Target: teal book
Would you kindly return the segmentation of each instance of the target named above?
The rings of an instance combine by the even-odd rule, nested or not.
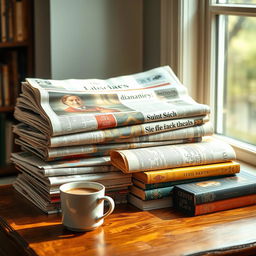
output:
[[[165,187],[161,188],[152,189],[144,190],[134,185],[130,187],[130,192],[138,197],[143,200],[150,200],[159,199],[171,196],[174,188],[174,186]]]

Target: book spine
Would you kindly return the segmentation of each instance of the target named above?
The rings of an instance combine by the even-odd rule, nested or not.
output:
[[[16,36],[15,34],[16,41],[20,42],[24,40],[24,30],[23,21],[24,17],[23,8],[24,0],[16,0],[15,5],[15,28]]]
[[[4,92],[4,106],[10,106],[11,100],[10,84],[9,79],[9,68],[7,64],[3,64],[2,67],[3,88]]]
[[[175,195],[173,196],[174,202],[173,200],[174,208],[177,209],[179,211],[183,212],[188,215],[193,216],[195,215],[195,205],[191,204],[190,203],[189,205],[187,200],[183,198],[179,198]]]
[[[0,1],[1,9],[1,42],[6,42],[7,40],[7,35],[6,26],[7,22],[6,17],[7,12],[6,7],[6,0],[2,0]]]
[[[219,211],[232,209],[241,207],[255,204],[256,202],[256,194],[252,194],[252,195],[243,196],[230,199],[222,200],[214,202],[197,205],[196,204],[194,215],[200,215]]]
[[[151,200],[158,199],[170,196],[172,193],[174,187],[172,185],[171,187],[159,188],[157,189],[145,190],[145,200]]]
[[[1,151],[0,158],[0,167],[5,166],[6,162],[5,161],[6,154],[5,149],[6,146],[5,141],[5,115],[2,113],[0,113],[0,153]]]
[[[172,183],[174,182],[167,182],[165,183],[159,183],[149,184],[145,184],[145,187],[144,187],[146,190],[162,188],[169,187],[174,185],[176,185]]]
[[[200,167],[196,168],[195,167],[173,170],[169,172],[163,172],[159,173],[155,172],[153,173],[149,171],[144,173],[145,177],[144,182],[149,184],[156,183],[172,181],[179,180],[190,180],[188,179],[207,177],[225,175],[237,173],[240,171],[240,166],[239,164],[235,164],[233,165],[229,165],[225,166],[225,165],[212,166],[204,165],[206,166],[201,165]]]

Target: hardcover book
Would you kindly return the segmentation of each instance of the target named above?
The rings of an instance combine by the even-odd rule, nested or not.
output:
[[[175,207],[186,212],[190,213],[194,213],[197,206],[203,204],[216,201],[229,199],[254,194],[256,193],[256,175],[243,171],[233,176],[226,177],[204,181],[194,182],[180,185],[176,185],[173,192],[175,201]]]
[[[180,180],[185,180],[197,178],[208,177],[223,175],[228,175],[240,172],[240,163],[233,161],[227,161],[227,162],[212,164],[198,165],[196,166],[182,167],[167,169],[153,171],[149,171],[133,173],[132,177],[143,182],[147,184],[159,183]]]
[[[174,186],[165,187],[161,188],[152,189],[144,190],[140,188],[133,185],[133,186],[130,187],[130,192],[134,195],[135,195],[143,200],[151,200],[158,199],[166,197],[171,196],[174,188]]]
[[[160,199],[148,200],[146,201],[139,198],[131,194],[129,194],[128,198],[128,202],[141,210],[151,210],[165,208],[174,206],[173,205],[173,197],[171,196]]]
[[[195,216],[210,213],[226,210],[233,209],[241,207],[243,207],[255,204],[256,202],[256,194],[249,194],[251,195],[242,196],[228,199],[211,202],[198,205],[196,205],[192,212],[189,212],[190,215],[194,215]]]
[[[202,181],[212,179],[221,178],[223,177],[235,175],[236,174],[229,174],[225,175],[221,175],[209,177],[196,178],[192,179],[179,180],[166,182],[156,183],[148,184],[134,178],[132,178],[132,184],[144,190],[150,190],[159,188],[163,188],[172,186],[177,185],[194,182],[195,181]]]

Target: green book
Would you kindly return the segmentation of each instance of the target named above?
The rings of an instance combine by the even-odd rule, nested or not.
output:
[[[130,192],[134,195],[135,195],[143,200],[150,200],[159,199],[171,196],[174,188],[174,186],[165,187],[161,188],[152,189],[144,190],[134,185],[130,187]]]

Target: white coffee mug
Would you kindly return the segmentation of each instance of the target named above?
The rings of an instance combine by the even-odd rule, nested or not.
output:
[[[65,227],[70,230],[75,231],[87,231],[92,230],[98,227],[103,224],[104,218],[111,214],[114,210],[115,206],[113,199],[109,196],[105,196],[105,188],[102,184],[95,182],[73,182],[71,183],[67,183],[60,186],[61,207],[62,211],[62,222]],[[108,201],[109,208],[105,214],[104,212],[104,200]]]

